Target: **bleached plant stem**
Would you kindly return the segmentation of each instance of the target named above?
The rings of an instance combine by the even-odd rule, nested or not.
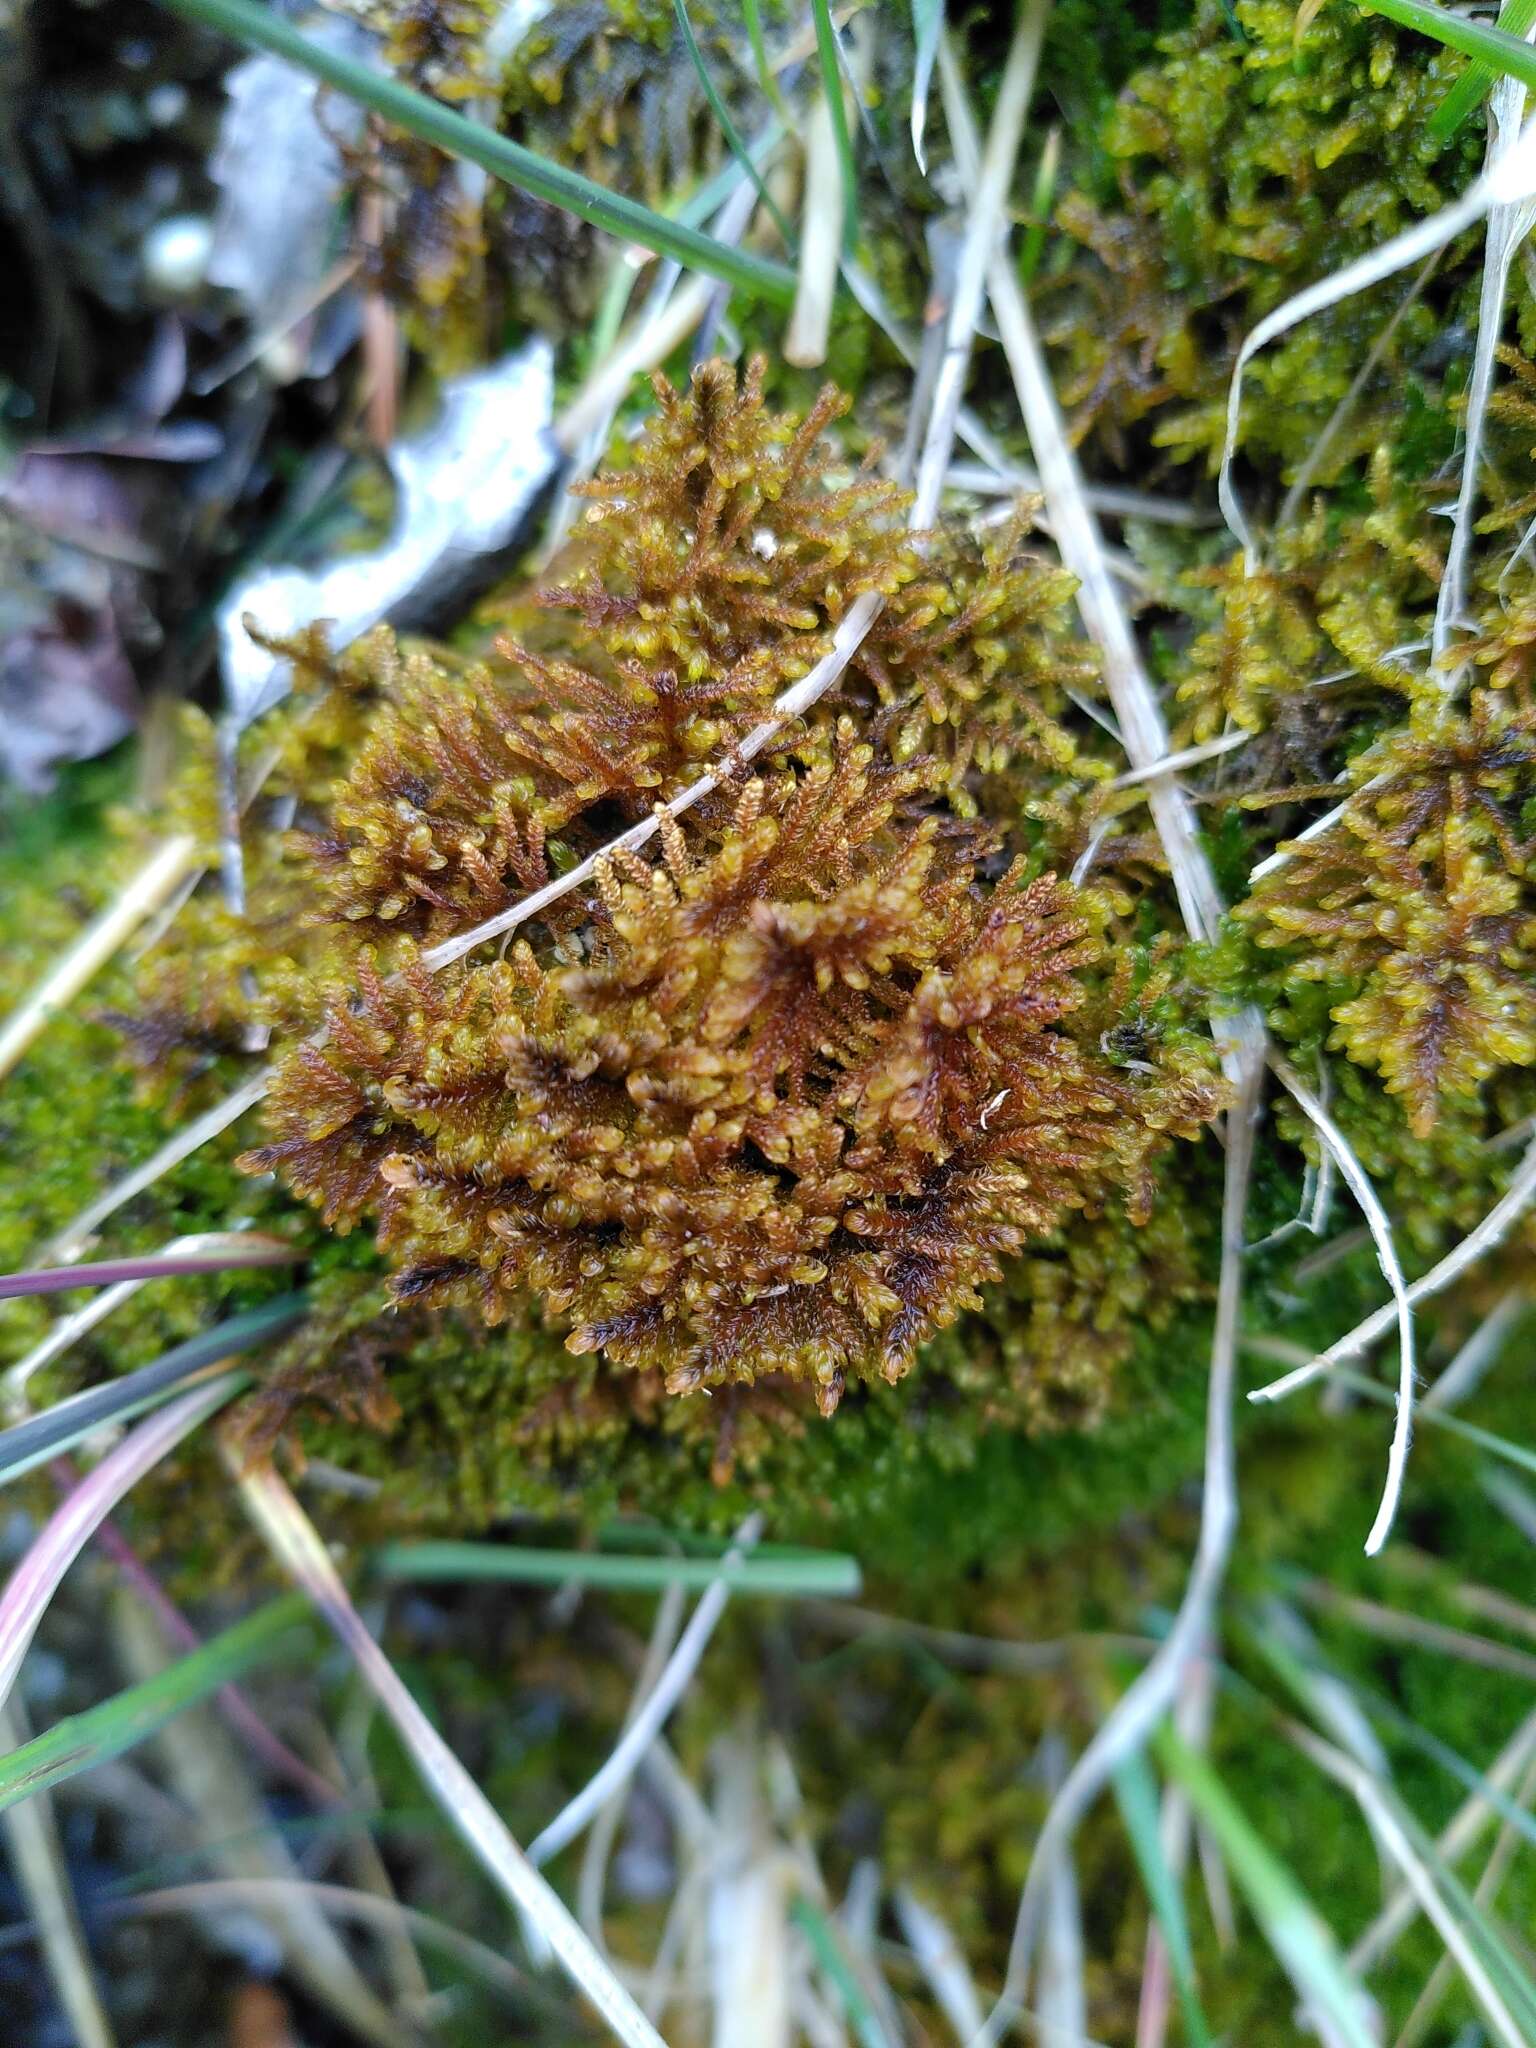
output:
[[[283,1479],[269,1466],[243,1470],[236,1455],[225,1454],[247,1510],[265,1540],[326,1621],[385,1710],[437,1803],[504,1894],[540,1931],[576,1986],[587,1996],[614,2034],[630,2048],[664,2048],[661,2038],[565,1906],[517,1844],[476,1783],[432,1725],[358,1615],[323,1541]]]
[[[1002,1994],[989,2017],[985,2043],[996,2043],[1008,2011],[1025,2004],[1029,1967],[1052,1856],[1069,1839],[1122,1758],[1141,1747],[1177,1699],[1183,1675],[1205,1648],[1238,1521],[1232,1410],[1235,1379],[1247,1199],[1264,1069],[1262,1061],[1249,1061],[1241,1068],[1239,1093],[1228,1113],[1222,1225],[1222,1252],[1207,1404],[1203,1503],[1195,1556],[1177,1614],[1157,1651],[1117,1703],[1074,1764],[1053,1802],[1037,1838],[1021,1898]]]
[[[620,338],[609,358],[594,372],[555,423],[552,432],[556,443],[567,456],[577,453],[594,427],[611,417],[635,376],[656,367],[693,332],[711,300],[713,280],[697,275],[679,288],[659,311],[642,319]]]
[[[1336,437],[1386,353],[1400,325],[1422,293],[1441,257],[1438,249],[1425,261],[1417,277],[1371,346],[1362,365],[1305,458],[1283,500],[1275,522],[1277,531],[1282,532],[1298,518],[1313,480]]]
[[[114,902],[83,932],[43,982],[0,1029],[0,1078],[13,1068],[52,1019],[63,1012],[140,925],[159,908],[196,864],[197,846],[191,835],[178,835],[165,843],[132,879]]]
[[[930,525],[937,511],[951,457],[989,265],[1005,227],[1007,198],[1013,183],[1022,134],[1034,86],[1051,0],[1025,0],[1012,40],[967,217],[926,436],[918,466],[913,521],[919,528]]]
[[[226,1403],[242,1382],[242,1374],[225,1373],[188,1391],[135,1428],[60,1505],[28,1548],[0,1596],[0,1706],[9,1695],[35,1631],[63,1577],[92,1534],[129,1490],[201,1423]]]
[[[41,1790],[0,1813],[0,1833],[5,1839],[14,1880],[35,1926],[37,1941],[76,2048],[115,2048],[115,2037],[101,1998],[70,1880],[68,1866],[50,1795]],[[16,1700],[0,1707],[0,1744],[8,1751],[19,1747],[30,1735]]]
[[[1247,745],[1254,735],[1241,729],[1177,751],[1146,766],[1132,769],[1112,779],[1106,787],[1113,790],[1135,786],[1147,781],[1178,772]]]
[[[985,2020],[975,1983],[953,1930],[933,1907],[919,1898],[908,1887],[897,1887],[892,1894],[892,1905],[907,1946],[962,2048],[966,2047],[984,2027]]]
[[[1448,1410],[1460,1404],[1474,1391],[1499,1356],[1508,1335],[1528,1308],[1529,1296],[1524,1288],[1514,1287],[1507,1290],[1422,1397],[1421,1404],[1426,1409]]]
[[[756,1544],[762,1529],[762,1516],[754,1513],[741,1527],[732,1545],[721,1559],[721,1575],[701,1596],[658,1681],[641,1702],[610,1755],[586,1785],[531,1843],[527,1857],[535,1866],[547,1862],[579,1834],[595,1815],[627,1784],[689,1684],[730,1597],[729,1579],[723,1574]]]
[[[1465,411],[1462,468],[1445,568],[1439,588],[1432,631],[1432,654],[1446,693],[1453,692],[1466,665],[1445,663],[1453,631],[1466,624],[1467,570],[1473,534],[1488,403],[1493,387],[1496,350],[1503,323],[1509,275],[1518,247],[1527,239],[1536,213],[1529,198],[1492,204],[1487,215],[1476,346]],[[1519,146],[1527,89],[1514,77],[1499,75],[1489,94],[1487,174],[1492,176]]]
[[[264,1071],[250,1079],[173,1136],[144,1163],[119,1180],[57,1235],[45,1249],[45,1257],[62,1262],[74,1258],[105,1220],[231,1124],[264,1097],[271,1080],[270,1072]]]
[[[1425,1912],[1462,1973],[1495,2037],[1507,2048],[1531,2048],[1466,1934],[1461,1920],[1440,1893],[1434,1877],[1403,1825],[1394,1801],[1385,1794],[1378,1777],[1351,1757],[1299,1725],[1289,1728],[1293,1741],[1328,1775],[1351,1792],[1375,1836],[1395,1862],[1418,1906]]]
[[[1377,1555],[1389,1535],[1401,1494],[1411,1436],[1415,1376],[1412,1307],[1407,1285],[1397,1255],[1390,1221],[1353,1149],[1325,1108],[1281,1057],[1271,1054],[1271,1066],[1318,1133],[1359,1204],[1371,1232],[1381,1270],[1392,1291],[1398,1325],[1400,1362],[1395,1425],[1389,1454],[1387,1481],[1378,1513],[1366,1540],[1366,1555]]]
[[[1363,1975],[1381,1959],[1415,1918],[1421,1904],[1413,1890],[1406,1885],[1399,1888],[1348,1951],[1345,1962],[1352,1975]],[[1443,1864],[1453,1867],[1494,1821],[1495,1808],[1482,1791],[1470,1794],[1434,1842],[1437,1856]],[[1483,1774],[1486,1785],[1495,1793],[1508,1794],[1523,1772],[1536,1761],[1536,1712],[1525,1718]]]
[[[1533,1140],[1503,1196],[1474,1229],[1428,1273],[1406,1287],[1407,1300],[1412,1307],[1440,1293],[1500,1243],[1536,1198],[1536,1144]],[[1307,1363],[1249,1394],[1251,1402],[1278,1401],[1343,1363],[1360,1355],[1390,1329],[1401,1313],[1395,1301],[1385,1305]]]
[[[577,1890],[577,1913],[582,1925],[599,1949],[604,1948],[602,1922],[607,1869],[613,1841],[624,1812],[623,1787],[598,1813],[588,1839],[580,1871]],[[624,1726],[627,1730],[664,1672],[681,1627],[686,1600],[684,1588],[674,1580],[663,1593]]]
[[[1218,476],[1218,500],[1230,531],[1243,549],[1250,574],[1259,567],[1259,552],[1232,475],[1240,425],[1243,375],[1247,365],[1263,347],[1304,320],[1434,254],[1496,207],[1515,205],[1536,195],[1536,133],[1527,127],[1489,165],[1458,200],[1290,298],[1254,326],[1240,347],[1229,387],[1225,436]]]

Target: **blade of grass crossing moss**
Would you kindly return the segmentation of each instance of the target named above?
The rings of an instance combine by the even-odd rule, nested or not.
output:
[[[178,1345],[148,1366],[76,1394],[0,1434],[0,1486],[11,1481],[43,1460],[64,1451],[107,1423],[119,1422],[164,1400],[170,1392],[197,1373],[272,1340],[299,1324],[308,1312],[307,1296],[294,1292],[236,1316]]]
[[[1156,1783],[1143,1751],[1136,1751],[1122,1760],[1112,1776],[1115,1795],[1155,1917],[1161,1930],[1190,2048],[1210,2048],[1212,2035],[1199,2000],[1192,1947],[1182,1892],[1163,1850]]]
[[[703,56],[685,0],[674,0],[674,11],[687,52],[712,113],[733,155],[750,180],[788,250],[794,251],[795,239],[792,230],[769,191],[755,162],[721,97]]]
[[[57,1785],[140,1744],[184,1710],[249,1671],[315,1642],[307,1600],[296,1592],[276,1600],[166,1668],[159,1676],[128,1688],[100,1704],[65,1719],[0,1758],[0,1811]]]
[[[63,1576],[99,1524],[135,1484],[231,1398],[242,1381],[231,1372],[183,1394],[128,1435],[57,1509],[26,1551],[0,1596],[0,1704],[8,1697],[31,1640]]]
[[[1342,2048],[1376,2048],[1368,1995],[1350,1975],[1331,1929],[1290,1873],[1260,1837],[1211,1765],[1187,1747],[1166,1723],[1153,1736],[1153,1745],[1166,1773],[1183,1787],[1197,1813],[1208,1825],[1266,1937],[1307,2008]]]
[[[1428,133],[1443,145],[1451,140],[1477,106],[1486,98],[1497,74],[1495,68],[1485,62],[1473,60],[1428,121]],[[1495,25],[1507,34],[1523,40],[1527,32],[1536,22],[1536,0],[1505,0]]]
[[[858,211],[857,172],[844,95],[844,79],[836,28],[832,21],[829,0],[811,0],[823,92],[830,117],[840,166],[842,197],[841,239],[845,249],[851,250],[858,242]]]
[[[478,1786],[432,1725],[355,1610],[322,1539],[283,1480],[270,1467],[244,1471],[226,1454],[245,1506],[261,1535],[331,1628],[384,1709],[437,1803],[511,1903],[538,1928],[574,1983],[587,1996],[616,2036],[631,2048],[664,2048],[663,2041],[564,1905],[521,1850]]]
[[[856,1559],[842,1554],[810,1552],[724,1561],[706,1558],[615,1556],[594,1552],[528,1548],[503,1545],[443,1541],[387,1545],[374,1554],[373,1569],[387,1579],[418,1581],[469,1580],[546,1585],[578,1584],[605,1590],[651,1592],[672,1586],[701,1591],[719,1582],[735,1593],[768,1597],[856,1597],[862,1579]]]
[[[430,97],[309,39],[275,11],[248,0],[161,0],[170,9],[296,65],[423,140],[477,165],[493,176],[608,231],[758,297],[785,304],[793,297],[794,278],[785,267],[719,241],[546,159]]]
[[[1424,0],[1370,0],[1370,6],[1361,10],[1378,13],[1487,64],[1492,73],[1517,78],[1528,87],[1536,88],[1536,51],[1503,28],[1484,25]]]

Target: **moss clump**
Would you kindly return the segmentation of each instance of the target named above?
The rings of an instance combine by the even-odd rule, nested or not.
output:
[[[1056,208],[1056,222],[1087,252],[1041,285],[1062,384],[1076,430],[1123,458],[1144,431],[1171,461],[1216,464],[1223,437],[1227,379],[1240,339],[1282,300],[1451,200],[1473,172],[1478,140],[1470,134],[1443,151],[1425,124],[1459,70],[1458,58],[1345,4],[1325,4],[1298,37],[1294,11],[1280,0],[1202,0],[1191,23],[1164,38],[1157,57],[1120,92],[1088,164],[1100,182],[1079,184]],[[1251,458],[1289,474],[1312,449],[1402,295],[1388,289],[1348,301],[1280,340],[1252,367],[1242,443]],[[1396,414],[1395,384],[1389,378],[1355,407],[1326,453],[1324,479],[1337,478]],[[1447,326],[1446,287],[1408,310],[1393,344],[1400,365],[1426,354]]]

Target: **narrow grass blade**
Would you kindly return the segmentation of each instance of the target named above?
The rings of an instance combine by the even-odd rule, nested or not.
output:
[[[1370,9],[1487,64],[1493,73],[1512,77],[1529,87],[1536,87],[1536,50],[1502,28],[1487,26],[1425,0],[1370,0]]]
[[[1112,1776],[1116,1797],[1165,1946],[1190,2048],[1210,2048],[1212,2036],[1199,2001],[1190,1935],[1182,1891],[1165,1855],[1159,1823],[1157,1788],[1144,1752],[1136,1751],[1122,1760]]]
[[[42,984],[0,1028],[0,1077],[11,1070],[53,1017],[61,1013],[144,920],[159,908],[196,864],[196,843],[189,835],[179,835],[163,845],[110,906],[85,930]]]
[[[1166,1723],[1153,1736],[1154,1747],[1169,1776],[1182,1786],[1197,1813],[1207,1823],[1274,1951],[1307,2006],[1343,2048],[1374,2048],[1375,2036],[1368,2019],[1369,2003],[1360,1985],[1351,1978],[1332,1932],[1290,1873],[1262,1840],[1209,1763],[1187,1747]]]
[[[1494,68],[1482,61],[1472,61],[1428,121],[1428,131],[1432,137],[1443,144],[1451,140],[1474,110],[1488,94],[1496,75]],[[1497,22],[1498,29],[1522,40],[1536,21],[1536,0],[1504,0]]]
[[[189,1434],[230,1399],[240,1383],[239,1375],[227,1374],[187,1392],[127,1436],[53,1514],[24,1555],[0,1597],[0,1703],[8,1696],[30,1642],[61,1579],[94,1531],[127,1492]]]
[[[250,0],[162,0],[172,10],[290,62],[429,143],[477,165],[495,177],[625,239],[719,279],[752,296],[787,305],[793,296],[794,276],[783,266],[723,243],[544,158],[432,98],[311,40],[274,10]]]
[[[787,248],[792,251],[795,247],[794,235],[782,212],[768,190],[761,173],[722,99],[704,59],[685,0],[674,0],[674,11],[690,59],[712,113],[733,155],[751,182]]]
[[[823,89],[838,153],[843,197],[841,238],[845,247],[851,249],[858,240],[857,174],[844,94],[844,83],[836,30],[832,21],[829,0],[811,0]]]
[[[0,1298],[37,1295],[167,1277],[300,1263],[306,1254],[283,1240],[255,1237],[245,1244],[232,1244],[226,1251],[203,1253],[161,1253],[138,1258],[26,1270],[0,1276]]]
[[[69,1718],[0,1758],[0,1811],[140,1744],[185,1709],[250,1670],[315,1639],[307,1603],[296,1592],[276,1600],[166,1668],[161,1674]]]
[[[760,86],[773,109],[786,126],[790,125],[791,118],[778,84],[776,75],[768,57],[759,0],[742,0],[742,10]]]
[[[308,1311],[307,1297],[295,1292],[231,1318],[177,1346],[150,1365],[62,1400],[46,1411],[0,1433],[0,1486],[47,1457],[62,1451],[107,1422],[118,1421],[163,1398],[167,1392],[199,1371],[272,1340],[303,1320]]]
[[[754,1547],[761,1529],[761,1517],[754,1514],[743,1525],[730,1552],[714,1566],[711,1578],[654,1688],[645,1696],[605,1763],[530,1845],[529,1860],[536,1865],[548,1860],[573,1840],[630,1779],[661,1730],[692,1677],[729,1598],[731,1570],[740,1562],[740,1553]]]
[[[373,1568],[384,1578],[412,1581],[474,1580],[541,1585],[578,1584],[602,1590],[652,1592],[671,1586],[700,1591],[720,1582],[737,1594],[765,1597],[855,1597],[862,1586],[859,1564],[849,1555],[811,1551],[716,1561],[704,1557],[614,1556],[596,1552],[532,1548],[471,1542],[437,1541],[386,1545],[373,1555]]]
[[[332,1629],[385,1710],[437,1803],[508,1899],[539,1929],[572,1979],[627,2048],[665,2048],[659,2035],[565,1906],[521,1850],[480,1789],[432,1725],[355,1610],[325,1544],[283,1480],[269,1467],[234,1474],[247,1509],[266,1541]]]
[[[37,1932],[38,1944],[75,2048],[115,2048],[115,2037],[102,2000],[71,1883],[69,1865],[50,1800],[38,1798],[0,1820],[13,1875]],[[14,1744],[26,1734],[18,1701],[0,1707],[0,1741]]]
[[[837,1992],[860,2048],[893,2048],[893,2044],[841,1946],[836,1931],[824,1912],[803,1894],[791,1904],[789,1919],[803,1931],[824,1973]]]

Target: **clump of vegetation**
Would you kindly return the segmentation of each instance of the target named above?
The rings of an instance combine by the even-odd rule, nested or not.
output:
[[[840,480],[823,433],[843,403],[828,392],[803,423],[767,412],[757,365],[743,383],[711,364],[682,396],[658,384],[659,414],[628,467],[589,486],[590,514],[561,581],[541,594],[540,641],[458,675],[379,634],[336,665],[312,642],[293,651],[333,702],[297,713],[313,747],[356,723],[360,738],[325,810],[288,856],[306,869],[276,975],[242,939],[174,1025],[174,947],[134,1037],[141,1050],[230,1044],[248,977],[273,990],[254,1013],[277,1031],[270,1142],[247,1155],[251,1171],[276,1170],[336,1228],[375,1217],[399,1303],[475,1302],[494,1324],[535,1296],[568,1327],[567,1347],[655,1375],[673,1393],[776,1377],[807,1384],[830,1414],[849,1379],[902,1378],[923,1341],[971,1307],[1008,1256],[1115,1202],[1136,1222],[1151,1211],[1155,1164],[1173,1136],[1193,1136],[1221,1099],[1204,1040],[1180,1024],[1171,961],[1107,951],[1114,904],[1043,869],[1041,854],[986,815],[988,793],[1026,777],[1064,784],[1076,750],[1059,721],[1063,685],[1086,668],[1062,627],[1065,580],[1010,534],[1006,551],[919,543],[902,525],[903,495],[871,476]],[[431,952],[539,890],[752,738],[860,598],[885,604],[842,685],[680,815],[660,812],[661,865],[600,851],[591,888],[559,895],[500,962],[435,965]],[[282,886],[254,894],[252,931],[281,932],[290,897]]]
[[[1347,7],[1323,7],[1297,36],[1295,11],[1278,0],[1202,0],[1191,21],[1162,38],[1158,57],[1132,76],[1107,116],[1081,182],[1056,206],[1055,221],[1087,252],[1043,280],[1048,333],[1059,349],[1062,397],[1079,438],[1090,434],[1122,463],[1147,434],[1168,461],[1216,466],[1222,444],[1227,380],[1241,338],[1284,299],[1451,200],[1475,164],[1475,136],[1443,148],[1425,125],[1453,83],[1460,61],[1431,43],[1406,40],[1387,22]],[[1289,474],[1308,456],[1402,296],[1388,289],[1345,304],[1285,337],[1253,366],[1242,443],[1253,460]],[[1379,380],[1327,448],[1323,477],[1333,481],[1374,447],[1377,434],[1395,418],[1390,379]],[[1429,361],[1450,326],[1445,289],[1408,307],[1392,341],[1398,365]]]

